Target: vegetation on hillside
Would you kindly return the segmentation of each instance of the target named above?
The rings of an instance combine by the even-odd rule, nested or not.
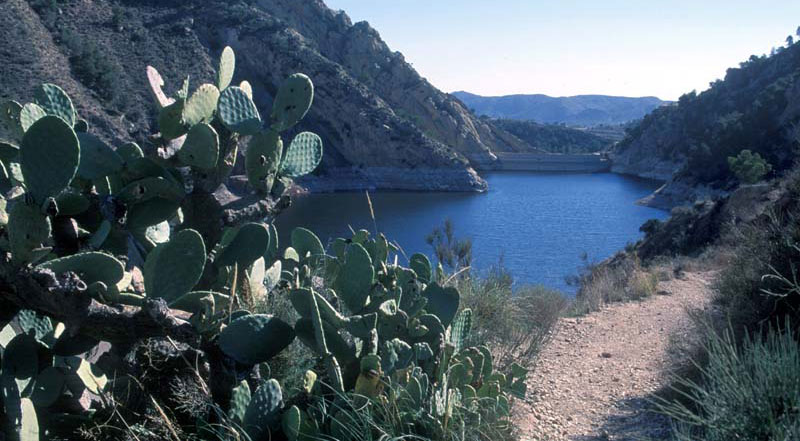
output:
[[[609,140],[586,131],[553,124],[540,124],[533,121],[526,121],[506,119],[495,119],[491,121],[497,126],[518,137],[534,148],[543,151],[553,153],[595,153],[609,148],[613,143]]]

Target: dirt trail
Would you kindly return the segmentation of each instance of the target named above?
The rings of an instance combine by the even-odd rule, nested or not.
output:
[[[528,404],[518,405],[515,418],[522,431],[522,440],[574,440],[583,441],[661,439],[669,432],[664,418],[647,411],[647,396],[666,384],[665,369],[669,364],[668,350],[670,339],[689,335],[690,327],[687,308],[706,308],[710,299],[709,286],[714,273],[686,273],[680,278],[659,283],[660,294],[640,302],[614,304],[601,311],[579,318],[565,318],[560,320],[553,339],[542,352],[529,387],[533,397]]]

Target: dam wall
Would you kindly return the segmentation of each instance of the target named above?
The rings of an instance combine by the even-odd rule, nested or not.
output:
[[[611,163],[604,155],[596,154],[547,154],[525,153],[495,153],[498,159],[493,168],[494,170],[511,171],[567,172],[579,172],[588,173],[605,172],[610,170]]]

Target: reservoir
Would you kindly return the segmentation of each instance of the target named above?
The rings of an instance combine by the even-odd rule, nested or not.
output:
[[[501,260],[518,284],[539,284],[573,294],[576,288],[567,284],[566,277],[577,274],[584,262],[583,256],[590,262],[604,259],[642,237],[638,227],[650,218],[665,219],[669,213],[657,209],[636,205],[636,201],[658,188],[659,183],[609,173],[576,174],[516,172],[494,172],[483,175],[490,185],[487,193],[391,192],[370,193],[375,215],[374,223],[364,192],[313,194],[295,197],[292,206],[279,216],[276,222],[281,238],[281,247],[286,246],[292,227],[303,226],[315,232],[325,244],[335,237],[350,237],[350,228],[382,231],[390,241],[400,246],[407,256],[421,251],[432,257],[434,252],[424,239],[434,228],[441,227],[446,219],[451,219],[455,227],[455,236],[473,239],[473,272],[484,274]],[[407,264],[401,253],[400,263]]]

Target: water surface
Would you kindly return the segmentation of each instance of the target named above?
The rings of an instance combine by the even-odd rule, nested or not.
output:
[[[640,238],[639,226],[650,218],[667,218],[667,212],[633,204],[636,200],[651,193],[660,184],[612,174],[553,174],[518,172],[498,172],[485,175],[490,187],[486,194],[386,192],[370,193],[376,217],[373,223],[364,193],[314,194],[295,198],[292,206],[278,218],[277,225],[280,232],[282,245],[286,245],[291,229],[296,226],[305,226],[318,234],[324,243],[333,238],[350,236],[350,228],[384,232],[389,240],[398,243],[409,256],[415,252],[432,253],[424,237],[448,218],[454,222],[456,235],[473,238],[473,267],[484,273],[501,258],[518,283],[540,284],[570,293],[576,289],[566,284],[566,277],[578,273],[584,255],[591,261],[602,260]]]

